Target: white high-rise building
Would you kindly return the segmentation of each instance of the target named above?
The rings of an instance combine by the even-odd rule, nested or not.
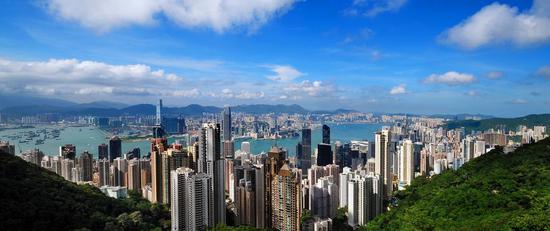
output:
[[[210,192],[213,196],[212,206],[214,212],[209,215],[214,222],[215,225],[220,224],[225,224],[226,211],[225,198],[225,160],[221,152],[220,125],[212,123],[203,124],[199,138],[199,161],[198,172],[205,173],[212,178],[212,187]]]
[[[246,141],[241,143],[241,147],[240,150],[245,153],[247,154],[251,154],[250,144],[251,143]]]
[[[414,177],[414,146],[411,140],[405,139],[401,147],[399,154],[399,178],[399,184],[405,186],[410,185]]]
[[[110,185],[110,181],[109,174],[110,163],[108,159],[99,159],[98,161],[99,181],[99,187],[104,186],[108,186]]]
[[[191,168],[178,168],[178,169],[171,171],[171,188],[172,192],[171,201],[171,225],[173,231],[182,230],[190,231],[199,230],[205,230],[214,226],[210,214],[214,212],[209,202],[213,200],[213,195],[209,193],[212,186],[212,178],[204,173],[195,173]]]
[[[474,146],[474,158],[476,158],[486,153],[486,142],[482,140],[476,140]]]
[[[382,189],[383,187],[382,180],[377,176],[372,173],[367,173],[364,171],[358,171],[351,173],[353,177],[348,183],[348,200],[347,205],[348,211],[348,224],[352,226],[358,226],[366,224],[369,221],[373,219],[381,213],[383,208],[383,200]]]
[[[390,171],[390,166],[392,162],[391,158],[391,154],[389,150],[390,147],[389,142],[390,144],[391,135],[390,131],[385,129],[375,134],[375,175],[379,175],[383,181],[384,185],[383,194],[386,199],[389,199],[393,190],[392,175]]]
[[[347,167],[343,167],[343,172],[339,174],[339,208],[342,208],[347,206],[348,196],[348,182],[351,180],[352,174],[350,174],[351,170],[351,168]]]

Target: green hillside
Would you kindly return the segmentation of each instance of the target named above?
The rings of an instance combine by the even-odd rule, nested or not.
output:
[[[131,192],[131,199],[117,200],[106,196],[93,186],[80,186],[68,181],[57,175],[33,164],[28,163],[17,157],[0,152],[0,230],[73,230],[77,229],[90,230],[169,230],[169,213],[166,207],[150,203],[135,193]]]
[[[366,228],[370,230],[546,230],[550,229],[550,137],[535,144],[526,145],[509,154],[504,154],[501,149],[492,151],[467,163],[463,167],[456,171],[449,170],[430,179],[426,178],[417,178],[409,188],[397,193],[398,205],[383,215],[370,222]]]
[[[445,126],[449,129],[453,129],[457,128],[464,127],[468,133],[473,130],[478,131],[484,131],[501,125],[505,125],[507,129],[511,130],[515,130],[519,125],[525,125],[531,127],[537,125],[544,125],[550,128],[550,114],[541,114],[537,115],[529,115],[524,117],[514,118],[496,118],[480,120],[477,121],[473,120],[449,121]]]

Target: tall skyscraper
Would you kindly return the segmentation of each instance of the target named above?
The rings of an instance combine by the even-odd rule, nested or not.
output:
[[[103,144],[98,145],[98,159],[108,159],[109,157],[109,150],[108,145],[103,143]]]
[[[119,157],[117,157],[117,158],[113,160],[113,165],[111,166],[114,166],[113,171],[112,173],[114,178],[113,185],[114,186],[127,186],[126,175],[127,173],[128,163],[126,159]]]
[[[112,161],[117,158],[120,157],[122,157],[122,152],[121,139],[117,136],[113,136],[109,141],[109,160]]]
[[[300,224],[302,211],[301,200],[301,171],[297,169],[291,169],[285,162],[271,182],[271,196],[272,215],[271,213],[272,221],[272,228],[282,231],[291,231],[300,230]]]
[[[302,142],[301,140],[302,149],[301,153],[302,155],[302,159],[300,160],[301,164],[300,165],[302,170],[302,174],[303,174],[307,173],[307,169],[311,167],[311,129],[307,128],[303,128],[302,131]]]
[[[81,155],[79,159],[79,166],[81,169],[81,173],[82,181],[92,181],[93,167],[93,156],[88,151],[84,151]]]
[[[330,127],[327,125],[323,125],[322,128],[322,143],[329,144],[330,144]]]
[[[128,161],[127,178],[127,186],[129,190],[134,190],[138,192],[141,192],[141,175],[140,160],[136,158],[135,158]]]
[[[162,154],[168,147],[166,138],[156,138],[152,140],[151,147],[151,158],[150,162],[151,168],[151,176],[152,202],[155,203],[163,203],[163,181]]]
[[[233,159],[234,157],[235,152],[234,149],[234,141],[230,140],[225,140],[223,143],[223,156],[227,159]]]
[[[325,166],[333,163],[333,157],[331,145],[326,143],[319,143],[317,147],[317,160],[316,164],[319,166]]]
[[[406,185],[410,185],[414,177],[414,146],[411,140],[405,138],[402,145],[400,150],[399,161],[399,184],[404,186]]]
[[[265,196],[263,194],[259,194],[257,184],[259,182],[264,182],[259,179],[259,177],[264,177],[257,175],[259,168],[249,163],[243,163],[243,165],[235,166],[234,175],[236,187],[235,188],[236,194],[235,198],[236,216],[236,225],[247,225],[252,227],[261,228],[258,223],[258,212],[262,210],[259,206],[263,206],[263,203],[257,203],[257,198]]]
[[[208,215],[212,216],[215,225],[220,224],[225,224],[226,211],[225,200],[225,160],[220,149],[221,142],[220,137],[220,125],[218,124],[208,123],[203,125],[199,139],[199,172],[205,173],[211,177],[213,182],[213,186],[210,191],[213,195],[213,213]]]
[[[156,106],[156,120],[155,125],[160,126],[162,125],[162,109],[163,105],[162,103],[162,99],[159,99],[159,100]]]
[[[223,135],[224,141],[231,141],[232,128],[231,127],[231,109],[229,106],[225,106],[223,112],[222,111],[223,123]]]
[[[383,191],[384,198],[388,199],[391,195],[392,189],[392,175],[390,171],[391,163],[392,163],[389,142],[390,144],[391,135],[390,131],[385,129],[375,134],[375,174],[380,176],[384,186]]]
[[[107,186],[110,185],[110,181],[109,174],[110,163],[108,159],[99,159],[98,161],[99,181],[99,187],[103,186]]]
[[[214,213],[211,201],[213,200],[213,196],[210,192],[212,185],[212,178],[204,173],[195,173],[191,168],[178,168],[178,169],[171,171],[171,189],[172,193],[171,200],[171,216],[172,230],[206,230],[213,227],[214,223],[211,219],[210,214]]]

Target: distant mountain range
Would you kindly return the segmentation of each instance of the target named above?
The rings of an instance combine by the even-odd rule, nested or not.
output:
[[[464,127],[467,133],[473,130],[476,131],[483,131],[500,126],[505,126],[509,130],[515,130],[518,126],[523,125],[530,127],[534,126],[539,125],[550,127],[550,114],[538,114],[534,115],[530,115],[522,117],[514,118],[494,118],[479,120],[469,120],[453,121],[449,121],[446,125],[447,129],[452,129]]]
[[[0,112],[4,115],[17,117],[48,113],[56,113],[68,116],[83,116],[87,115],[96,116],[106,116],[104,117],[127,115],[154,115],[156,111],[156,106],[149,104],[128,105],[120,103],[105,101],[99,101],[80,104],[64,100],[23,96],[19,97],[15,96],[4,96],[0,95]],[[350,112],[357,112],[353,110],[343,109],[339,109],[332,111],[314,111],[308,110],[296,104],[288,105],[279,104],[275,105],[261,104],[254,104],[252,105],[239,105],[231,107],[233,112],[240,112],[252,114],[259,114],[274,113],[305,114],[309,113],[316,114],[332,114]],[[204,113],[220,113],[224,108],[212,106],[204,106],[196,104],[192,104],[182,107],[163,107],[163,113],[168,116],[198,116]]]

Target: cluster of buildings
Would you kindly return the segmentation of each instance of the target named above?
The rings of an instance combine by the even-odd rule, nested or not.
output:
[[[141,156],[139,149],[122,154],[120,139],[114,136],[108,144],[98,145],[98,160],[87,152],[77,155],[76,147],[69,145],[61,146],[59,156],[49,157],[37,150],[32,150],[22,154],[22,158],[57,173],[68,180],[96,185],[106,194],[113,197],[125,197],[128,190],[135,190],[152,202],[170,205],[172,230],[206,230],[219,224],[244,225],[262,229],[291,230],[332,230],[332,220],[338,215],[338,211],[345,211],[348,225],[355,228],[363,225],[386,211],[391,203],[397,203],[392,196],[395,191],[405,189],[415,177],[439,174],[448,169],[457,169],[465,163],[486,153],[496,146],[511,146],[510,135],[523,136],[522,140],[528,142],[546,137],[546,128],[539,126],[532,128],[521,127],[515,132],[492,130],[467,134],[463,129],[446,130],[442,126],[445,120],[419,117],[383,117],[383,121],[392,121],[393,126],[388,126],[375,133],[373,140],[352,141],[345,143],[331,140],[330,126],[322,125],[322,141],[318,144],[311,144],[312,129],[302,123],[300,131],[301,140],[296,146],[296,158],[290,158],[287,151],[274,145],[268,153],[250,153],[250,143],[242,142],[240,150],[235,151],[234,144],[236,131],[230,107],[226,107],[220,116],[202,124],[185,144],[168,143],[162,117],[162,105],[159,101],[149,156]],[[14,148],[6,143],[0,143],[0,149],[10,151]],[[365,115],[355,115],[361,118]]]

